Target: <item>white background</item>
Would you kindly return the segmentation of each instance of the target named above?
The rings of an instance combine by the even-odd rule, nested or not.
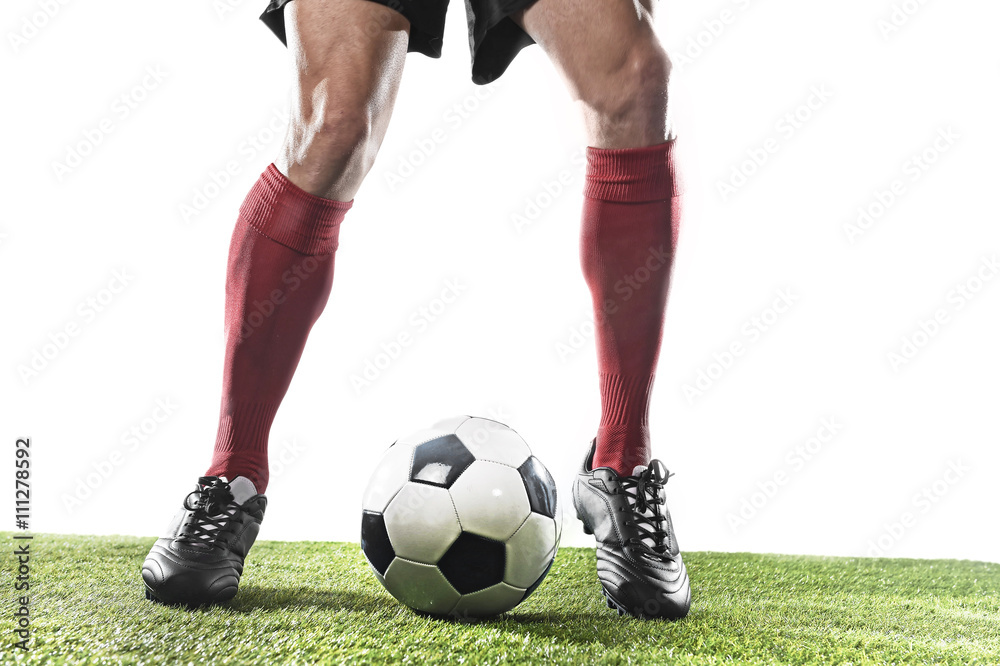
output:
[[[671,101],[688,195],[651,415],[655,454],[675,473],[667,492],[683,549],[859,555],[885,555],[1000,560],[995,519],[1000,281],[982,262],[1000,253],[996,198],[1000,5],[982,0],[908,3],[897,31],[879,29],[894,14],[891,2],[718,1],[713,3],[662,2],[656,24],[675,64]],[[156,535],[208,464],[216,431],[221,381],[225,257],[238,205],[280,146],[292,73],[288,53],[258,18],[264,2],[200,3],[64,2],[47,19],[35,0],[4,4],[2,70],[4,145],[0,258],[4,291],[0,436],[10,457],[15,436],[32,437],[34,531]],[[381,452],[395,439],[453,413],[493,416],[517,429],[552,471],[565,495],[600,415],[588,295],[577,255],[584,134],[574,106],[539,46],[527,48],[492,89],[471,84],[463,7],[452,3],[441,61],[410,54],[393,121],[379,157],[342,229],[333,296],[313,334],[272,431],[272,479],[262,539],[356,540],[362,490]],[[350,379],[403,331],[415,340],[360,393]],[[412,326],[410,315],[434,304],[449,279],[465,289],[424,332]],[[861,207],[874,207],[896,179],[899,195],[861,235],[848,235]],[[945,320],[902,365],[891,360],[939,309]],[[841,425],[803,461],[795,447],[809,447],[824,418]],[[567,511],[564,545],[591,544]],[[793,294],[793,305],[775,318],[768,310],[781,289]],[[403,161],[420,163],[398,187],[387,182]],[[715,377],[700,395],[684,395],[701,371]],[[728,196],[719,191],[737,169],[751,174]],[[161,424],[150,420],[159,399],[177,406]],[[724,368],[712,365],[736,341],[744,351]],[[240,170],[221,188],[211,178],[229,162]],[[117,271],[126,271],[128,285],[116,295],[105,291]],[[445,138],[428,157],[417,152],[439,128]],[[545,190],[565,169],[569,184],[552,198]],[[36,353],[49,355],[36,375],[24,375]],[[770,323],[756,339],[747,334],[756,316]],[[77,166],[60,173],[71,151],[86,152]],[[762,167],[745,161],[767,147],[773,148]],[[926,152],[933,163],[914,172],[912,158]],[[146,429],[142,441],[125,439],[131,428]],[[185,221],[183,205],[203,208]],[[90,315],[89,298],[106,301]],[[785,114],[799,112],[792,133]],[[515,214],[534,218],[518,228]]]

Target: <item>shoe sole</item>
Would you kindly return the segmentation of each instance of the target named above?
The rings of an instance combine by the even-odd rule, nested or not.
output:
[[[602,593],[605,598],[607,607],[612,610],[616,610],[620,618],[628,613],[625,608],[616,601],[613,598],[602,585]]]
[[[637,614],[629,611],[625,605],[616,600],[602,583],[602,593],[605,598],[608,608],[617,611],[620,617],[627,614],[641,620],[661,620],[674,621],[682,619],[688,615],[690,610],[691,594],[690,586],[688,585],[686,593],[686,598],[681,605],[684,610],[680,614],[674,615],[655,615]]]
[[[629,615],[641,620],[666,620],[670,621],[682,619],[688,615],[688,610],[681,615],[673,616],[656,616],[638,615],[627,610],[627,608],[616,600],[614,598],[602,584],[602,592],[608,608],[617,611],[619,617]],[[688,605],[690,602],[690,596],[688,596]]]
[[[194,608],[205,605],[212,605],[226,602],[235,597],[237,589],[230,594],[228,589],[215,598],[198,601],[166,600],[157,595],[150,587],[144,584],[145,598],[152,602],[168,606],[185,606],[189,608]]]

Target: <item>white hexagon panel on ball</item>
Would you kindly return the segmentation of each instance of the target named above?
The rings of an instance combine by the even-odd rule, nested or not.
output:
[[[488,419],[473,417],[461,423],[455,433],[478,460],[497,462],[517,468],[531,455],[530,449],[524,440],[516,432],[505,425]]]
[[[427,564],[435,564],[460,534],[461,527],[448,490],[436,486],[408,481],[390,502],[384,513],[384,520],[389,539],[397,556],[405,559]]]
[[[498,463],[477,460],[461,474],[451,487],[450,491],[463,530],[477,534],[503,543],[519,528],[531,511],[526,489],[518,470]]]
[[[535,583],[545,571],[554,557],[556,548],[556,524],[553,518],[533,512],[506,544],[506,565],[504,581],[513,586],[526,589]]]
[[[389,566],[384,577],[386,589],[398,600],[409,607],[426,612],[441,615],[449,613],[455,606],[461,596],[435,566],[412,562],[396,557]]]
[[[368,511],[382,512],[398,491],[409,480],[413,449],[410,445],[396,445],[392,446],[386,451],[370,479],[363,496],[362,503],[363,510]]]

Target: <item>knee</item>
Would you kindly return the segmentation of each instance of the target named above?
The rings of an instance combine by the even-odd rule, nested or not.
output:
[[[314,118],[310,119],[305,127],[307,136],[304,137],[312,153],[316,153],[317,159],[324,161],[345,161],[354,160],[365,153],[367,145],[371,137],[371,123],[370,114],[363,108],[338,105],[326,108]]]
[[[655,101],[665,103],[668,84],[672,65],[664,48],[655,39],[635,48],[629,59],[627,66],[630,76],[625,77],[629,83],[629,93],[638,104],[649,104]]]
[[[639,127],[662,126],[666,115],[667,89],[671,71],[671,63],[666,52],[654,36],[650,35],[648,39],[637,39],[615,58],[609,60],[609,66],[605,73],[589,90],[589,99],[584,96],[582,101],[599,117],[602,125],[609,126],[629,125]]]
[[[350,198],[373,163],[377,147],[374,143],[372,128],[372,114],[363,102],[355,105],[332,96],[309,105],[300,104],[294,109],[283,153],[294,181],[307,191],[328,198]]]

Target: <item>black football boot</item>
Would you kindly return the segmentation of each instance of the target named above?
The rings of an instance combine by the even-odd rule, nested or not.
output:
[[[185,497],[182,507],[168,527],[166,535],[156,541],[143,564],[142,573],[147,599],[169,604],[185,604],[191,606],[225,601],[235,597],[247,553],[257,537],[266,507],[266,496],[258,493],[250,480],[238,475],[230,484],[217,476],[199,477],[196,489]]]
[[[687,615],[690,604],[690,584],[665,502],[664,486],[670,474],[659,460],[654,460],[647,466],[637,466],[631,476],[619,476],[612,468],[591,469],[596,443],[595,439],[574,484],[573,498],[578,517],[583,523],[584,531],[596,537],[597,572],[609,607],[618,611],[620,616],[627,613],[642,619],[677,619]]]

